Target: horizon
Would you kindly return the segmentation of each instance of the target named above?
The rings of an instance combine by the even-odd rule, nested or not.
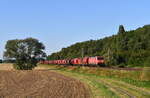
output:
[[[124,25],[126,31],[134,30],[150,23],[148,10],[150,9],[149,5],[150,1],[142,0],[144,1],[134,1],[136,0],[131,1],[127,0],[128,1],[120,1],[118,0],[114,1],[100,0],[96,0],[92,1],[88,0],[78,1],[80,0],[72,1],[66,0],[62,1],[58,0],[54,1],[50,0],[42,0],[44,1],[36,0],[29,0],[23,1],[15,0],[11,1],[7,0],[5,1],[0,1],[0,10],[1,14],[0,19],[0,28],[1,26],[0,32],[1,36],[0,47],[0,58],[2,58],[5,45],[8,40],[19,39],[23,39],[28,37],[32,37],[37,39],[45,45],[47,55],[50,55],[51,53],[60,51],[62,48],[67,47],[78,42],[90,40],[95,40],[105,38],[105,37],[117,34],[118,28],[120,24]]]

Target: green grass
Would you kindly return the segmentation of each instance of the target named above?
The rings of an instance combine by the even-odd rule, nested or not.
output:
[[[122,78],[118,79],[119,78],[114,78],[112,79],[121,80],[127,83],[134,85],[138,87],[149,88],[150,90],[150,81],[142,81],[134,80],[126,78]]]

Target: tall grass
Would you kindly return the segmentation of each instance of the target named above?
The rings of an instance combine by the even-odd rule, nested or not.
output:
[[[93,67],[89,67],[73,66],[66,66],[68,67],[63,66],[47,65],[42,65],[40,66],[45,66],[53,69],[60,70],[69,71],[77,73],[86,74],[89,76],[91,75],[94,76],[99,77],[110,78],[120,80],[126,82],[130,84],[135,85],[139,87],[143,87],[150,88],[150,68],[144,68],[143,70],[139,71],[135,71],[119,70],[108,69],[102,68]]]
[[[140,77],[141,80],[146,81],[150,80],[150,68],[148,67],[144,67]]]
[[[118,78],[125,78],[134,80],[143,81],[150,81],[150,68],[143,68],[143,70],[136,70],[132,71],[126,70],[121,70],[109,69],[98,67],[91,67],[75,66],[68,66],[66,67],[62,66],[58,65],[60,66],[54,66],[58,68],[62,68],[64,69],[73,71],[83,73],[87,73],[96,75],[101,76],[115,77]]]

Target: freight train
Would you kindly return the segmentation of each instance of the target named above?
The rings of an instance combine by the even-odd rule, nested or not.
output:
[[[92,65],[97,66],[104,66],[105,65],[104,62],[104,58],[101,56],[93,56],[95,57],[90,57],[76,58],[71,59],[57,60],[48,60],[40,61],[40,64],[48,64],[63,65],[79,65],[90,66],[94,66]]]

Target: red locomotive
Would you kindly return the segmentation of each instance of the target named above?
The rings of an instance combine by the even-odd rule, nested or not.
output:
[[[91,57],[77,58],[70,59],[58,60],[50,60],[40,61],[41,64],[49,64],[64,65],[87,65],[85,66],[96,65],[103,66],[104,64],[104,58],[101,56],[93,56],[95,57]]]

